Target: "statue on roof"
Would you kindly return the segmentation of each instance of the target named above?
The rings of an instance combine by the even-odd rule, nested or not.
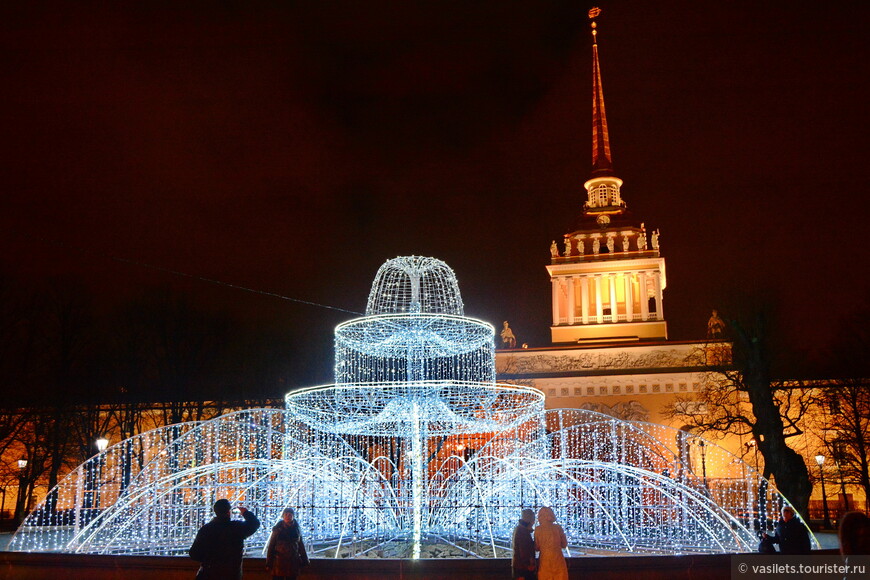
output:
[[[503,321],[503,328],[500,334],[502,341],[502,348],[511,349],[516,348],[516,339],[514,334],[512,330],[509,326],[508,321]]]
[[[719,339],[723,337],[725,326],[725,322],[718,316],[718,311],[714,309],[707,323],[707,332],[706,337],[709,339]]]

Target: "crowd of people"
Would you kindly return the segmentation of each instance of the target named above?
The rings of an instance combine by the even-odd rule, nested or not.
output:
[[[188,555],[201,564],[196,576],[196,580],[240,580],[242,576],[242,563],[244,551],[244,540],[259,529],[260,523],[255,514],[243,507],[236,508],[243,521],[232,520],[232,505],[227,499],[220,499],[213,505],[214,517],[199,529]],[[563,551],[567,546],[567,538],[563,529],[556,521],[555,514],[550,507],[542,507],[537,514],[538,526],[534,527],[536,516],[532,509],[524,509],[512,536],[512,563],[513,577],[529,580],[568,580],[568,570]],[[309,561],[294,510],[288,507],[283,510],[281,519],[272,529],[266,550],[266,567],[274,580],[295,580]]]
[[[236,508],[243,521],[232,520],[232,507],[227,499],[219,499],[213,506],[214,518],[200,528],[188,554],[200,564],[196,580],[240,580],[242,576],[242,563],[245,539],[255,533],[260,526],[258,518],[244,507]],[[524,509],[512,535],[512,578],[526,580],[568,580],[568,570],[563,551],[567,548],[567,537],[562,527],[557,523],[554,511],[548,507],[541,507],[536,515],[532,509]],[[272,528],[266,551],[266,568],[274,580],[295,580],[309,561],[294,510],[288,507],[283,510],[281,519]],[[806,527],[790,506],[784,506],[772,536],[764,532],[759,548],[760,552],[796,555],[809,554],[811,550],[810,538]],[[870,554],[870,517],[858,511],[845,514],[840,524],[839,534],[841,553],[845,556]]]

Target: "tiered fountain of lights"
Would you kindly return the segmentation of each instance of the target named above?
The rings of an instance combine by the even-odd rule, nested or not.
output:
[[[166,426],[123,441],[86,462],[69,474],[24,522],[10,543],[10,550],[124,554],[184,555],[200,525],[210,518],[210,505],[219,497],[251,506],[265,522],[276,521],[285,506],[294,506],[311,554],[320,557],[508,557],[511,534],[522,507],[552,506],[566,531],[572,555],[627,553],[677,554],[753,551],[758,540],[752,525],[770,518],[785,501],[754,469],[718,446],[681,431],[581,410],[545,410],[542,392],[529,387],[495,383],[493,326],[466,316],[453,270],[439,260],[412,256],[388,260],[377,273],[364,316],[338,326],[335,333],[335,384],[290,392],[284,409],[241,410],[208,421]],[[249,554],[261,554],[270,528],[265,524],[247,544]],[[706,477],[708,467],[717,471],[716,479]],[[700,463],[691,450],[701,450]]]

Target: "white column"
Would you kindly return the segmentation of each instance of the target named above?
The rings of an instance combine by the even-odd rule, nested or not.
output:
[[[597,323],[603,323],[603,308],[602,289],[602,285],[601,274],[595,274],[594,278],[595,282],[595,297],[596,313]]]
[[[663,300],[661,280],[661,271],[656,271],[653,278],[654,282],[656,313],[657,320],[664,320],[663,307]]]
[[[634,274],[627,272],[624,273],[625,287],[625,297],[626,319],[630,323],[633,319],[633,302],[632,281]]]
[[[608,280],[610,297],[610,302],[611,322],[618,322],[618,307],[616,291],[616,274],[611,272],[608,276]]]
[[[645,321],[649,319],[649,313],[648,304],[646,272],[642,270],[639,274],[639,298],[641,313],[641,320]]]
[[[559,323],[559,287],[560,283],[558,278],[554,278],[551,280],[552,286],[552,306],[553,326],[557,326]]]
[[[567,279],[567,322],[570,326],[574,324],[575,316],[575,287],[574,285],[575,277],[570,275]]]
[[[587,275],[580,277],[581,289],[581,315],[583,324],[588,324],[589,302],[589,290],[588,283],[589,279]]]

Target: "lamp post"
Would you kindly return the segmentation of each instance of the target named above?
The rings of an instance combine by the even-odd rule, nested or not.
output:
[[[826,528],[831,529],[831,524],[830,517],[828,508],[827,499],[824,481],[824,476],[823,465],[826,459],[824,455],[819,454],[815,456],[815,460],[819,467],[820,473],[820,480],[823,502],[824,524]]]
[[[758,462],[757,453],[758,453],[756,440],[754,438],[744,444],[747,448],[747,452],[750,450],[754,451],[754,463],[755,471],[758,472]]]
[[[742,445],[746,447],[746,451],[741,454],[741,462],[743,465],[743,482],[746,487],[746,495],[749,496],[749,481],[746,477],[746,461],[742,460],[745,455],[755,448],[755,452],[758,453],[758,451],[755,447],[755,439],[751,439]],[[754,471],[758,472],[758,460],[756,457],[755,463],[755,467]]]
[[[706,444],[704,440],[699,438],[700,439],[696,439],[696,444],[700,449],[701,454],[702,472],[705,489],[709,492],[709,488],[707,476],[706,461]]]
[[[16,511],[15,516],[16,524],[22,522],[27,508],[27,502],[25,480],[26,469],[29,461],[25,458],[21,458],[17,460],[17,465],[19,469],[18,492],[18,496],[16,504]]]
[[[758,497],[758,513],[756,514],[755,523],[756,529],[760,529],[767,525],[767,508],[766,483],[759,472],[758,447],[758,442],[754,437],[745,443],[748,452],[752,450],[754,457],[754,466],[756,481],[758,481],[758,487],[757,491]]]
[[[94,495],[94,508],[99,509],[100,505],[100,487],[103,474],[103,467],[104,457],[100,456],[98,460],[97,475],[94,484],[92,492]],[[102,436],[95,440],[95,444],[99,454],[102,454],[107,448],[109,444],[109,440],[106,437]]]
[[[707,475],[706,460],[706,443],[702,440],[700,443],[702,459],[702,469],[705,487],[709,486],[708,485]]]

